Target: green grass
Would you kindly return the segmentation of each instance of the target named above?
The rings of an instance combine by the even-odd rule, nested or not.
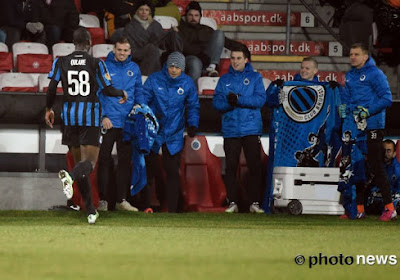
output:
[[[298,279],[393,279],[400,274],[399,265],[322,265],[309,268],[308,257],[320,253],[329,257],[333,255],[353,256],[360,255],[397,255],[400,259],[399,232],[399,222],[384,223],[377,221],[377,217],[370,217],[361,221],[344,221],[332,216],[308,216],[232,214],[204,214],[200,213],[174,214],[157,213],[153,214],[111,212],[101,213],[97,224],[89,227],[83,214],[74,212],[19,211],[0,211],[0,279],[136,279]],[[306,256],[306,263],[301,266],[295,264],[294,257],[299,254]]]

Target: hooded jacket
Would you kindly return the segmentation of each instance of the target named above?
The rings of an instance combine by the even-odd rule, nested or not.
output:
[[[250,63],[247,63],[243,71],[235,71],[230,65],[229,72],[220,78],[215,91],[212,104],[215,109],[222,113],[222,133],[224,138],[229,138],[242,137],[252,135],[262,135],[262,124],[261,109],[266,101],[266,95],[261,75],[253,70],[253,68]],[[238,94],[238,101],[237,106],[233,107],[228,103],[227,94],[232,93]]]
[[[162,70],[150,75],[144,85],[144,95],[145,103],[149,105],[159,122],[160,127],[152,149],[156,154],[164,143],[171,155],[178,154],[183,148],[183,134],[185,126],[185,110],[187,114],[187,122],[189,127],[193,126],[197,128],[199,124],[199,110],[200,106],[198,96],[197,89],[192,78],[183,73],[175,79],[169,75],[166,63]]]
[[[353,105],[354,107],[361,106],[368,109],[370,115],[367,119],[367,129],[385,129],[385,118],[386,108],[390,107],[392,103],[392,95],[386,75],[376,66],[375,62],[370,56],[364,65],[360,70],[352,66],[350,71],[346,73],[346,79],[345,88],[341,96],[341,100],[342,104]]]
[[[111,51],[106,58],[105,62],[115,88],[121,89],[126,91],[128,95],[127,101],[123,104],[119,104],[120,97],[105,96],[104,94],[98,94],[102,109],[102,117],[108,117],[115,128],[123,128],[128,114],[130,113],[134,104],[144,103],[141,73],[138,65],[131,61],[131,55],[123,62],[117,61],[113,52]]]

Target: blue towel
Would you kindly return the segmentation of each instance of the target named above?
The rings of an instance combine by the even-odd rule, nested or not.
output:
[[[151,109],[146,104],[140,104],[141,108],[134,108],[129,115],[125,123],[123,138],[124,141],[130,141],[132,146],[132,159],[133,165],[131,183],[131,195],[133,196],[142,190],[146,186],[147,182],[145,159],[145,155],[149,153],[153,144],[159,128],[159,125],[157,120]]]

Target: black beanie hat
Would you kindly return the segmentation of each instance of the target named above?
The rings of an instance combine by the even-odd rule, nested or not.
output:
[[[189,11],[190,10],[195,10],[199,11],[201,17],[202,15],[202,10],[200,5],[199,2],[195,1],[192,1],[187,5],[186,10],[185,16]]]
[[[155,14],[155,8],[153,2],[150,0],[140,0],[134,3],[133,14],[137,14],[136,13],[140,6],[147,5],[150,9],[152,18]]]

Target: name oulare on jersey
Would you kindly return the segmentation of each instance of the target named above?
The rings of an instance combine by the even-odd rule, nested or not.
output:
[[[70,60],[71,66],[83,65],[86,65],[86,59],[72,59]]]

